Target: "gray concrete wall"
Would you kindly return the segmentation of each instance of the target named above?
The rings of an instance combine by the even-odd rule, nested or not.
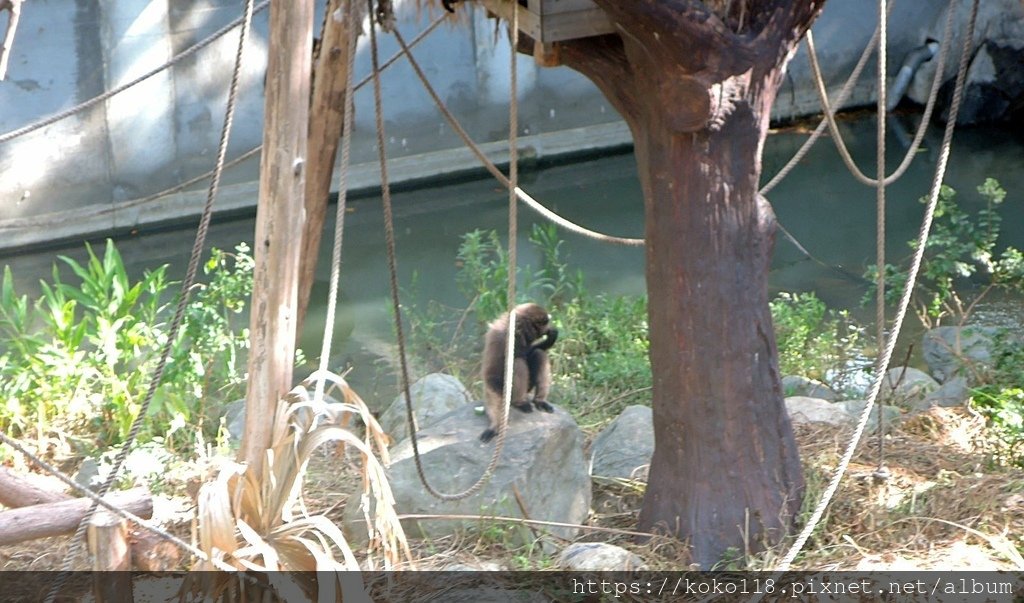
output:
[[[192,57],[101,104],[45,128],[0,145],[0,250],[96,235],[178,219],[198,213],[205,196],[205,186],[140,205],[136,201],[213,168],[237,40],[237,29]],[[7,81],[0,83],[0,132],[8,132],[58,112],[130,80],[168,60],[241,14],[241,2],[223,0],[35,0],[25,4]],[[471,133],[498,160],[503,159],[508,126],[508,43],[482,11],[471,7],[460,26],[444,25],[414,50],[442,97]],[[537,157],[630,143],[628,130],[598,91],[585,78],[567,68],[541,69],[528,57],[518,57],[521,143],[524,155]],[[383,75],[388,153],[396,161],[390,173],[399,181],[479,168],[439,115],[407,63],[402,60]],[[830,91],[838,90],[876,26],[875,2],[867,0],[832,0],[814,28]],[[228,159],[260,144],[263,108],[262,83],[267,47],[267,10],[257,15],[249,45]],[[894,74],[909,51],[925,42],[945,6],[944,0],[899,0],[890,23],[889,70]],[[372,92],[369,85],[357,94],[351,187],[364,188],[376,185]],[[819,111],[803,50],[794,59],[774,110],[775,117],[793,117]],[[256,157],[226,173],[217,208],[225,210],[253,207],[257,199]],[[409,39],[437,16],[409,5],[399,10],[401,28]],[[868,68],[846,106],[871,104],[875,91],[874,67]],[[357,56],[357,78],[369,73],[369,49],[364,35]],[[398,46],[384,34],[381,56],[390,56]]]

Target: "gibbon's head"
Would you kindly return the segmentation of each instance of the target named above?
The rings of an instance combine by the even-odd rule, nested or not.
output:
[[[550,316],[544,308],[534,303],[519,304],[515,309],[516,315],[516,332],[521,335],[523,342],[529,345],[536,345],[547,337],[552,325]]]

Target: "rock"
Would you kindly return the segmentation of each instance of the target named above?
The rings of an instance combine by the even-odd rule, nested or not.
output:
[[[226,428],[232,444],[236,444],[240,442],[244,433],[244,429],[246,410],[246,400],[243,398],[229,403],[225,407],[223,416]]]
[[[478,493],[458,501],[442,501],[427,492],[419,479],[409,439],[393,446],[387,475],[399,513],[523,516],[517,496],[531,519],[580,524],[587,518],[591,501],[591,482],[583,454],[583,434],[570,415],[557,407],[554,413],[512,411],[504,449],[492,476]],[[477,439],[487,425],[486,418],[476,413],[472,405],[464,405],[417,432],[426,478],[436,490],[449,494],[462,492],[479,480],[490,461],[495,441],[486,445]],[[406,533],[412,537],[438,537],[488,524],[485,520],[427,520],[405,522]],[[356,541],[365,541],[366,531],[359,508],[360,496],[352,496],[344,515],[345,533]],[[573,538],[576,528],[549,528],[550,532],[564,538]],[[520,539],[519,534],[531,534],[528,529],[511,531],[510,539]]]
[[[651,408],[640,405],[633,405],[628,407],[595,438],[592,447],[591,466],[590,475],[601,477],[635,479],[647,480],[647,473],[654,448],[654,440]]]
[[[940,385],[925,372],[911,367],[895,367],[888,370],[883,381],[879,395],[880,401],[909,406],[922,399],[929,393],[937,389]]]
[[[958,376],[948,380],[937,389],[929,394],[919,403],[915,405],[915,409],[920,410],[924,410],[933,406],[950,407],[960,406],[966,403],[971,394],[967,384],[966,378]]]
[[[426,428],[448,413],[472,401],[471,395],[459,380],[449,374],[433,373],[421,378],[410,386],[410,391],[413,401],[414,412],[419,430]],[[408,425],[405,395],[399,395],[381,416],[379,421],[383,429],[396,442],[408,437]]]
[[[798,396],[822,399],[830,402],[834,402],[838,400],[838,395],[830,388],[826,385],[818,381],[801,376],[791,375],[782,378],[782,387],[785,396]]]
[[[939,381],[945,381],[956,375],[960,375],[971,378],[972,369],[983,369],[991,366],[993,349],[999,329],[992,327],[970,325],[962,327],[950,326],[933,328],[924,334],[922,342],[923,356],[931,374]]]
[[[1019,116],[1024,89],[1024,64],[1020,59],[1024,44],[1024,6],[1017,0],[987,0],[980,3],[963,99],[957,121],[960,125],[989,122],[1009,121]],[[954,10],[954,32],[943,74],[936,112],[942,122],[947,120],[963,37],[970,10],[970,3],[949,3],[946,8],[932,12],[931,18],[919,21],[918,33],[919,39],[943,40],[947,10]],[[938,62],[934,59],[923,64],[915,75],[908,96],[920,105],[926,102]]]
[[[873,432],[877,430],[878,424],[879,408],[882,408],[882,415],[886,426],[891,425],[902,417],[901,411],[898,407],[890,405],[883,405],[880,407],[877,403],[872,409],[870,413],[866,428],[868,432]],[[853,424],[855,425],[865,407],[867,400],[849,400],[835,403],[845,411],[851,415]]]
[[[562,551],[556,563],[559,568],[572,571],[634,571],[648,569],[643,559],[627,550],[611,544],[595,542],[573,543]]]
[[[845,409],[838,405],[822,399],[799,396],[793,396],[785,398],[786,409],[793,424],[814,423],[820,423],[838,426],[848,424],[856,420]]]

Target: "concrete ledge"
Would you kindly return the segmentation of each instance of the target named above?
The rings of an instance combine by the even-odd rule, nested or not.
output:
[[[193,220],[201,214],[206,196],[206,188],[177,193],[142,204],[132,200],[28,217],[0,220],[0,251],[7,253],[64,242]],[[632,145],[632,138],[626,123],[619,121],[604,124],[521,137],[519,141],[520,162],[526,163],[594,153]],[[484,169],[469,149],[460,147],[389,160],[389,174],[393,185],[428,184],[432,182],[471,177],[483,173]],[[258,198],[258,180],[220,187],[215,206],[216,214],[239,213],[255,209]],[[352,165],[349,176],[349,195],[373,192],[380,186],[379,168],[376,162]],[[497,165],[508,165],[507,141],[480,144],[486,156]]]

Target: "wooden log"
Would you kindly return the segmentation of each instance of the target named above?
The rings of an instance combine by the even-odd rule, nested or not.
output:
[[[290,2],[272,2],[269,11],[269,45],[266,81],[264,131],[254,248],[255,263],[250,322],[250,346],[245,427],[238,458],[248,465],[249,476],[259,483],[266,451],[270,446],[272,422],[277,403],[292,386],[295,345],[299,259],[305,211],[303,201],[305,186],[312,42],[313,4],[311,0],[297,0]]]
[[[92,558],[93,578],[93,593],[98,603],[130,603],[133,599],[131,567],[131,556],[127,538],[127,522],[107,509],[98,509],[92,516],[87,530],[88,548]]]
[[[5,467],[0,467],[0,504],[10,508],[17,508],[62,501],[71,499],[72,497],[62,492],[43,488]]]
[[[75,499],[32,506],[0,512],[0,547],[29,540],[72,533],[84,518],[93,502],[87,498]],[[113,493],[105,497],[107,501],[144,519],[152,518],[153,502],[150,493],[144,488],[136,488],[131,490]]]

